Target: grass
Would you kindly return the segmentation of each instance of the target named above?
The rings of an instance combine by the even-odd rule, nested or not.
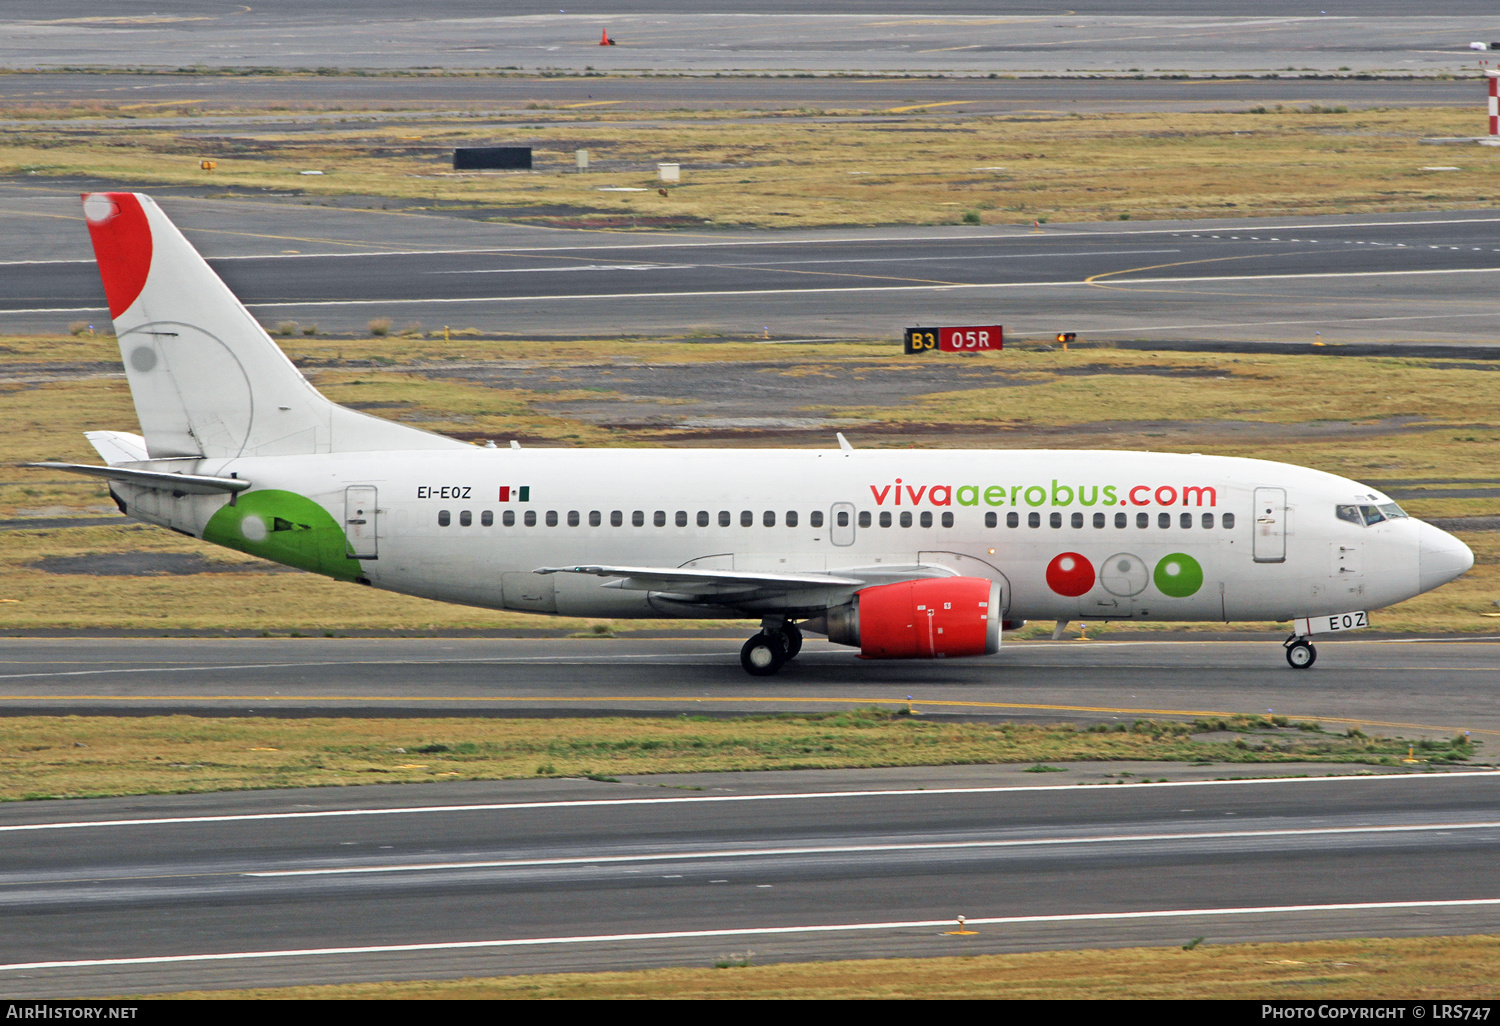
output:
[[[149,717],[10,717],[0,722],[0,800],[210,792],[243,789],[551,777],[588,777],[601,780],[637,774],[1004,763],[1035,764],[1089,760],[1203,762],[1229,765],[1304,762],[1398,766],[1411,741],[1321,732],[1315,724],[1276,726],[1264,718],[1243,716],[1189,723],[1146,721],[1080,730],[1069,724],[1050,726],[927,722],[888,708],[867,707],[842,712],[711,718],[451,719],[306,719]],[[1415,742],[1428,766],[1467,761],[1477,743],[1457,738]],[[1234,742],[1194,740],[1193,733],[1233,731]]]
[[[965,956],[952,954],[971,939],[933,934],[911,939],[935,957],[754,965],[753,954],[734,952],[716,960],[724,967],[682,967],[629,972],[573,973],[193,992],[169,996],[198,999],[674,999],[882,999],[1179,1000],[1184,999],[1306,1001],[1323,1000],[1491,1000],[1500,966],[1500,936],[1473,936],[1338,940],[1302,942],[1129,948]],[[1004,927],[978,927],[982,937]]]
[[[676,112],[657,114],[543,111],[497,115],[478,125],[463,117],[419,125],[370,122],[299,133],[274,126],[203,140],[169,127],[118,128],[79,120],[65,128],[41,127],[0,133],[0,174],[87,175],[138,183],[199,184],[301,191],[309,199],[353,194],[380,196],[433,208],[496,208],[496,218],[561,224],[791,226],[896,223],[995,223],[1293,215],[1483,206],[1492,200],[1500,153],[1478,147],[1456,151],[1460,172],[1427,173],[1434,151],[1418,143],[1425,136],[1482,134],[1484,121],[1470,107],[1356,111],[1275,109],[1260,113],[1169,113],[925,117],[897,123],[818,120],[805,115],[869,114],[869,110]],[[491,144],[498,133],[534,147],[536,173],[456,176],[448,169],[453,146]],[[683,162],[684,181],[659,197],[654,165],[663,159]],[[597,166],[614,163],[630,170],[573,174],[573,150],[589,148]],[[602,193],[601,186],[643,187],[647,193]],[[197,166],[206,157],[219,162],[211,178]],[[123,113],[101,104],[98,114]]]
[[[1095,347],[1062,351],[1018,347],[974,357],[986,366],[986,387],[918,396],[903,405],[826,407],[823,414],[865,420],[878,430],[854,436],[857,445],[1093,446],[1106,437],[1110,447],[1274,458],[1361,479],[1469,479],[1494,485],[1500,463],[1500,374],[1474,362],[1410,358],[1162,353]],[[466,337],[456,344],[422,336],[357,339],[299,337],[284,344],[314,382],[334,399],[464,438],[526,438],[528,444],[624,446],[703,444],[693,432],[669,427],[607,427],[566,415],[570,400],[606,405],[619,395],[606,387],[542,392],[431,373],[459,362],[589,369],[595,380],[607,383],[610,365],[710,364],[736,376],[753,364],[757,373],[843,382],[856,398],[861,374],[915,365],[894,342],[851,342],[805,348],[613,339],[547,343]],[[271,566],[157,528],[125,526],[0,532],[0,631],[55,628],[322,631],[532,627],[587,631],[587,623],[455,606],[346,586],[306,574],[226,572],[166,577],[114,577],[44,573],[31,565],[43,556],[125,552],[200,553],[228,571]],[[105,336],[0,336],[0,366],[25,364],[32,379],[0,386],[0,419],[12,429],[0,434],[0,516],[111,510],[103,482],[18,467],[27,460],[97,461],[82,432],[89,429],[138,430],[123,378],[48,376],[45,367],[109,369],[119,364],[115,341]],[[1459,581],[1379,613],[1375,625],[1386,630],[1479,632],[1490,630],[1500,591],[1500,537],[1490,532],[1463,535],[1478,556],[1476,568]],[[1496,514],[1497,500],[1435,497],[1404,502],[1415,516]],[[1299,437],[1299,426],[1324,421],[1330,410],[1354,411],[1352,432],[1337,442]],[[743,445],[827,444],[827,439],[750,437]],[[1110,625],[1109,631],[1170,629],[1180,625]],[[1219,419],[1235,420],[1247,430],[1223,431]],[[1043,439],[1028,433],[1070,431]]]

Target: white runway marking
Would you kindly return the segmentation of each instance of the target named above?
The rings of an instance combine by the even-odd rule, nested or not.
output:
[[[1462,771],[1438,774],[1377,774],[1346,776],[1276,778],[1083,785],[1023,785],[914,789],[898,789],[613,799],[579,799],[407,807],[380,809],[345,809],[299,812],[255,813],[0,825],[0,833],[69,829],[126,827],[421,814],[663,805],[890,797],[900,798],[1040,792],[1059,794],[1090,793],[1103,787],[1113,791],[1144,788],[1215,787],[1330,783],[1337,784],[1399,781],[1408,782],[1444,780],[1471,777],[1485,777],[1500,780],[1500,771]]]
[[[952,928],[954,919],[935,920],[670,931],[656,932],[335,947],[75,960],[63,960],[0,964],[0,971],[13,971],[234,961],[262,958],[304,958],[328,955],[353,955],[512,948],[530,946],[791,935],[865,931]],[[1273,906],[966,918],[967,926],[1099,922],[1225,916],[1279,915],[1315,912],[1356,912],[1489,907],[1500,905],[1500,898],[1314,904]]]
[[[251,877],[293,877],[372,874],[477,869],[717,860],[734,858],[809,855],[863,854],[915,851],[952,851],[1173,841],[1186,841],[1408,833],[1489,829],[1500,828],[1500,820],[1491,822],[1339,827],[1086,836],[952,842],[922,842],[725,850],[586,857],[569,857],[282,870],[248,871],[239,875]]]

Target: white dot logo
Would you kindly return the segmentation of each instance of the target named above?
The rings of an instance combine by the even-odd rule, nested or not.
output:
[[[101,224],[107,222],[117,214],[119,209],[115,202],[110,199],[104,194],[95,193],[88,196],[83,205],[84,213],[88,222],[92,224]]]
[[[259,516],[247,515],[241,520],[240,529],[243,537],[249,541],[256,542],[264,541],[268,534],[267,526]]]
[[[1177,562],[1173,561],[1166,564],[1163,569],[1166,575],[1170,577],[1175,577],[1180,575],[1182,571],[1181,565]]]
[[[1059,561],[1059,568],[1065,572],[1070,572],[1074,570],[1077,564],[1073,558],[1069,557],[1065,557]]]

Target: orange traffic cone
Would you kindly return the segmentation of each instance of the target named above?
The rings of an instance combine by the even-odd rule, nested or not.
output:
[[[607,29],[602,30],[601,40],[599,45],[604,46],[610,46],[615,45],[614,41],[608,36]]]

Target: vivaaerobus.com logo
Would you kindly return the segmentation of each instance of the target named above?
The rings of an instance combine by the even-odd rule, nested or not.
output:
[[[1046,506],[1172,506],[1217,507],[1217,493],[1215,487],[1199,485],[1069,485],[1054,479],[1047,485],[990,485],[964,484],[910,485],[897,478],[889,485],[868,485],[876,505],[917,506],[925,502],[934,506],[1024,506],[1035,508]]]

